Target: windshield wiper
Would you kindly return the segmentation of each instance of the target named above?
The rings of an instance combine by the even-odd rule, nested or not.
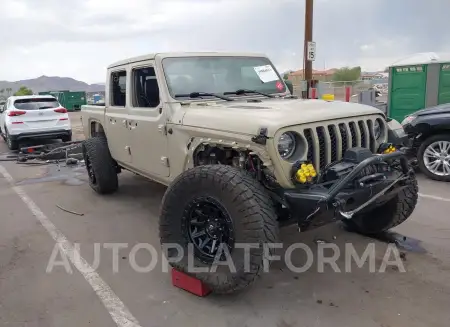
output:
[[[230,101],[234,101],[234,100],[228,97],[213,93],[203,92],[192,92],[188,94],[177,94],[173,96],[176,97],[181,97],[198,98],[204,96],[213,96],[219,98],[223,100]]]
[[[243,95],[247,93],[252,93],[265,96],[271,98],[275,98],[275,96],[273,95],[262,92],[257,91],[255,90],[243,89],[239,89],[233,92],[224,92],[224,94],[228,94]]]
[[[39,107],[39,109],[50,109],[54,107],[52,106],[41,106],[43,107]]]

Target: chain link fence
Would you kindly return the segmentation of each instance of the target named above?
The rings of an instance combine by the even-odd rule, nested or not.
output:
[[[317,94],[319,99],[325,94],[333,94],[336,101],[345,101],[346,87],[351,87],[351,93],[350,102],[358,102],[358,94],[369,89],[373,88],[380,91],[381,93],[379,100],[382,101],[387,98],[388,89],[388,85],[387,80],[359,80],[355,81],[341,81],[325,82],[319,81],[317,87]],[[302,85],[298,84],[293,85],[295,95],[301,96],[302,89]]]

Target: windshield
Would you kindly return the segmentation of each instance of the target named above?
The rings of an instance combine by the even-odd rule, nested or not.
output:
[[[14,102],[14,106],[16,109],[25,110],[51,109],[60,107],[60,106],[57,100],[53,98],[31,98],[29,99],[19,99]]]
[[[232,93],[238,90],[252,90],[269,94],[286,92],[285,85],[273,66],[267,58],[253,57],[183,57],[181,58],[165,58],[162,62],[170,94],[174,97],[182,95],[187,96],[193,92],[200,92],[216,94]]]

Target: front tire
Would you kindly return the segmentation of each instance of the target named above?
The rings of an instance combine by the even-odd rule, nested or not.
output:
[[[179,262],[171,263],[174,268],[201,280],[215,293],[232,293],[243,289],[252,284],[263,268],[263,244],[276,242],[278,235],[278,226],[276,214],[270,197],[262,185],[252,178],[246,172],[233,167],[221,165],[207,165],[191,169],[178,176],[167,190],[162,201],[160,220],[160,240],[167,258],[172,258],[176,254],[164,248],[164,244],[178,244],[183,248],[184,255]],[[188,244],[192,245],[194,267],[212,268],[215,257],[219,258],[221,253],[230,253],[231,262],[235,265],[236,271],[232,272],[228,266],[218,265],[216,272],[190,272]],[[244,267],[245,262],[244,249],[235,247],[237,243],[256,244],[259,248],[250,250],[248,270]],[[221,245],[222,251],[217,250]]]
[[[109,150],[106,138],[102,137],[94,137],[83,142],[82,147],[85,163],[89,179],[89,184],[93,190],[100,194],[110,194],[116,192],[118,188],[118,182],[117,169]]]
[[[450,134],[441,134],[429,137],[420,146],[417,154],[418,164],[421,171],[424,174],[428,177],[434,180],[441,181],[450,182]]]
[[[352,219],[344,219],[343,222],[351,231],[366,235],[375,235],[386,231],[399,225],[408,219],[416,207],[418,198],[418,184],[415,175],[410,176],[410,184],[396,195],[393,199],[369,212],[355,215]]]

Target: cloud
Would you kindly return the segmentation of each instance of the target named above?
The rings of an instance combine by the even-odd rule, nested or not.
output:
[[[302,69],[303,45],[304,1],[292,0],[120,0],[76,0],[63,2],[59,0],[7,0],[0,3],[1,21],[0,80],[15,80],[47,75],[69,76],[88,82],[101,82],[104,78],[107,65],[117,60],[150,52],[215,50],[260,52],[268,54],[280,70]],[[314,27],[314,39],[317,43],[317,59],[314,63],[315,69],[361,65],[367,70],[377,70],[411,53],[433,51],[450,51],[450,36],[446,31],[445,13],[450,9],[450,2],[438,0],[429,0],[426,4],[421,0],[339,0],[315,0]]]

